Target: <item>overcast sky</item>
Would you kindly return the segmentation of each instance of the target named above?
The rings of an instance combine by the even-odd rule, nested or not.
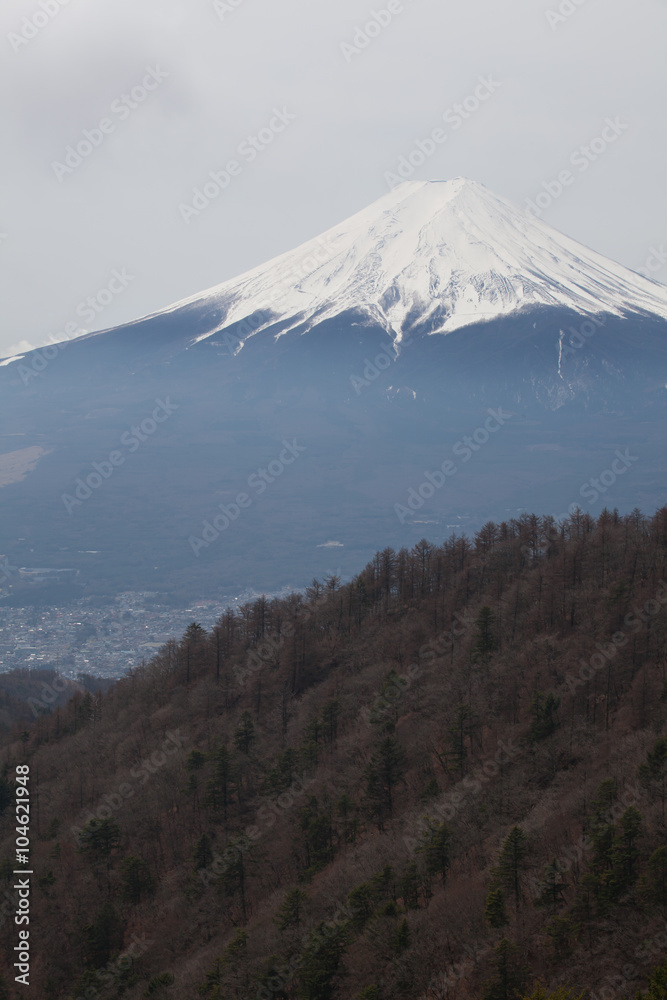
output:
[[[438,127],[447,137],[411,176],[416,180],[469,176],[523,206],[567,169],[572,181],[544,210],[543,219],[566,234],[634,269],[645,267],[653,249],[667,248],[667,201],[665,197],[665,48],[667,5],[663,0],[525,0],[450,2],[426,0],[67,0],[3,0],[0,16],[3,181],[0,202],[0,356],[45,343],[71,323],[91,331],[130,320],[220,282],[308,239],[370,203],[388,190],[387,175]],[[187,211],[195,194],[232,160],[239,164],[224,191],[197,213]],[[97,143],[79,163],[65,152],[84,141],[86,129]],[[667,253],[651,260],[655,278],[667,282]],[[97,303],[95,320],[84,323],[79,305],[92,296]],[[126,278],[112,281],[114,269]]]

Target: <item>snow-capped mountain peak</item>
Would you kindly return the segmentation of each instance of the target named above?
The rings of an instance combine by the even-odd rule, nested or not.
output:
[[[258,332],[279,320],[288,320],[281,332],[297,327],[304,329],[349,310],[361,313],[399,341],[416,326],[430,333],[447,333],[477,322],[494,319],[536,305],[570,308],[584,315],[650,313],[667,319],[667,289],[575,242],[472,180],[458,178],[447,181],[405,182],[363,210],[310,241],[208,291],[172,306],[169,311],[194,302],[222,310],[223,318],[216,323],[216,329],[197,338],[201,340],[254,314],[267,314],[252,332]]]

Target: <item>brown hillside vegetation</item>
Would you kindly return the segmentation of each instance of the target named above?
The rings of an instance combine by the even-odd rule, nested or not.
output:
[[[383,551],[348,585],[333,576],[283,600],[259,600],[224,614],[210,634],[197,625],[103,695],[78,694],[68,705],[5,737],[0,789],[3,897],[0,950],[7,997],[29,995],[14,982],[15,832],[13,793],[17,764],[30,766],[32,895],[30,995],[48,998],[235,1000],[392,1000],[402,998],[506,1000],[515,996],[633,998],[653,979],[652,998],[666,997],[667,889],[667,691],[665,668],[667,507],[650,517],[603,512],[597,521],[578,512],[562,525],[535,515],[485,527],[472,539],[454,536],[438,547],[423,540],[410,551]]]
[[[0,675],[0,732],[9,733],[13,725],[21,722],[25,723],[33,721],[37,715],[48,713],[54,706],[64,706],[75,693],[98,687],[105,689],[109,686],[106,682],[86,677],[80,674],[78,682],[69,680],[48,669],[16,668]]]

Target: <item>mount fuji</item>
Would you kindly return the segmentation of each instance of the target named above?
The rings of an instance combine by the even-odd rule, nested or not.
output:
[[[444,182],[405,182],[360,213],[294,250],[198,296],[172,306],[170,312],[193,303],[222,308],[221,329],[263,310],[271,315],[256,330],[267,329],[276,317],[291,317],[284,329],[308,329],[345,311],[357,310],[400,342],[404,334],[419,329],[429,333],[446,333],[483,321],[497,319],[534,306],[569,308],[582,315],[648,313],[667,318],[667,289],[583,247],[490,192],[479,183],[459,178]]]
[[[596,515],[605,506],[652,508],[663,503],[661,438],[667,398],[667,288],[587,249],[471,180],[404,182],[365,209],[320,236],[240,276],[121,327],[89,333],[49,351],[34,351],[0,365],[0,502],[4,508],[0,549],[13,565],[74,568],[78,584],[99,592],[146,588],[184,595],[303,584],[312,570],[348,572],[379,547],[411,545],[425,535],[437,538],[530,508],[559,516],[576,504]],[[418,491],[449,460],[457,469],[444,484]],[[489,411],[505,414],[497,433],[483,441]],[[618,452],[634,456],[622,471],[609,473]]]

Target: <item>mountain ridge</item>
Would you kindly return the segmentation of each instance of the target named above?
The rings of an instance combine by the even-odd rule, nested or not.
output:
[[[282,322],[278,337],[297,329],[304,332],[347,311],[357,311],[391,336],[396,347],[413,329],[445,334],[467,326],[518,314],[533,306],[572,309],[582,315],[654,315],[667,320],[667,287],[628,269],[564,235],[476,181],[461,177],[443,181],[406,181],[360,211],[296,247],[230,279],[122,325],[124,329],[197,307],[210,321],[192,338],[190,347],[244,321],[246,330],[239,343]],[[79,340],[98,337],[120,327],[112,327],[84,334]]]

